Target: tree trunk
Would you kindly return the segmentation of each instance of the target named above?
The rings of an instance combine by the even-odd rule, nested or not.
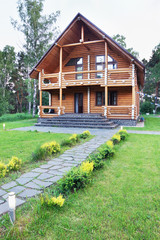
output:
[[[36,109],[36,102],[37,88],[37,82],[34,78],[34,87],[33,100],[33,117],[35,117]]]

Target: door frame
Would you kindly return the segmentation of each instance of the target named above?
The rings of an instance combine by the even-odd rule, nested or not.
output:
[[[79,98],[81,94],[82,98],[82,112],[80,112],[83,113],[83,93],[79,92],[81,93],[74,93],[74,113],[76,113],[76,96],[78,96],[78,113],[76,114],[80,113],[79,111]]]

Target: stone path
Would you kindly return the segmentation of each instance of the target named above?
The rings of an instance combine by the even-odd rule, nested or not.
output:
[[[16,206],[22,205],[28,198],[33,197],[43,192],[43,189],[50,186],[56,182],[66,174],[66,172],[70,170],[73,166],[77,166],[87,158],[89,154],[96,150],[99,146],[111,138],[119,129],[107,130],[91,129],[91,133],[97,135],[93,139],[81,145],[72,148],[66,151],[61,155],[57,158],[54,158],[42,165],[38,168],[34,169],[33,170],[22,175],[14,181],[8,183],[0,186],[0,215],[8,212],[8,203],[7,201],[9,192],[15,192],[16,196]],[[63,130],[63,133],[69,132],[70,133],[80,133],[84,131],[84,129],[80,129],[70,128],[67,129]],[[39,127],[41,128],[37,130],[45,131],[58,132],[58,127],[57,129],[53,128],[49,130],[45,128]],[[35,130],[33,126],[29,130]],[[60,133],[62,130],[60,127],[59,129]],[[23,127],[21,130],[25,131]],[[26,127],[25,130],[28,130]]]

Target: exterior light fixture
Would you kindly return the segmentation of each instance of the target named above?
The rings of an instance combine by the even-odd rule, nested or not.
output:
[[[5,130],[5,123],[3,123],[3,130]]]
[[[11,223],[14,224],[15,220],[15,215],[16,201],[15,193],[14,192],[10,192],[9,195],[8,199],[9,209],[9,215]]]

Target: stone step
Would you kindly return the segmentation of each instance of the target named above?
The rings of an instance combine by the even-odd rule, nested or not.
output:
[[[99,124],[111,124],[112,122],[108,120],[103,119],[101,120],[96,120],[90,119],[92,120],[76,119],[77,120],[73,119],[62,119],[64,120],[60,119],[56,119],[51,121],[47,121],[43,120],[38,122],[41,123],[51,124],[62,123],[67,123],[65,122],[74,123],[78,123],[78,122],[86,124],[84,123],[96,124],[94,123]]]
[[[95,124],[91,125],[77,124],[68,124],[70,123],[63,124],[59,124],[51,125],[43,123],[41,124],[42,123],[38,123],[34,125],[36,126],[47,127],[51,126],[49,127],[67,127],[82,128],[98,128],[111,129],[115,128],[119,125],[118,124],[114,124],[108,125],[107,124],[103,125],[99,125]]]
[[[68,124],[72,125],[70,124],[77,125],[111,125],[114,123],[109,121],[107,122],[99,122],[91,121],[83,122],[79,120],[79,121],[74,122],[70,121],[63,121],[62,123],[62,121],[46,122],[40,122],[36,124],[44,124],[49,126],[52,125],[58,125],[56,124],[63,125]]]

